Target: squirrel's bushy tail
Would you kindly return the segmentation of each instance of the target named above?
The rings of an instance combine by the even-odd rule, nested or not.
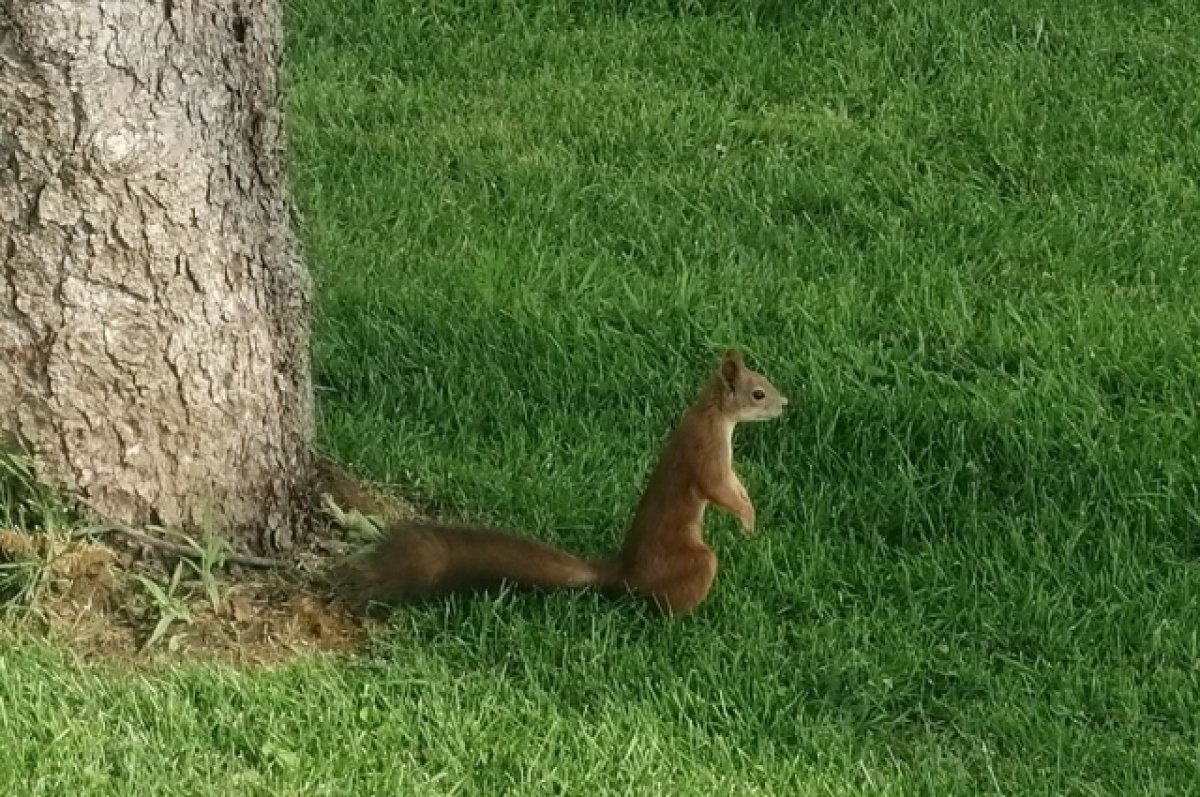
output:
[[[423,521],[405,521],[391,526],[375,548],[349,568],[349,577],[361,597],[381,601],[394,601],[432,596],[452,591],[488,588],[506,583],[539,589],[610,588],[617,584],[619,567],[616,560],[589,561],[535,540],[485,529]]]

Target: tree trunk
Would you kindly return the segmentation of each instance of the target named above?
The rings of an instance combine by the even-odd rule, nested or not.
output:
[[[277,75],[282,42],[280,0],[0,0],[0,429],[31,447],[43,478],[65,488],[100,517],[127,523],[221,523],[244,546],[261,550],[286,550],[306,525],[311,495],[312,400],[308,354],[310,285],[290,232]]]

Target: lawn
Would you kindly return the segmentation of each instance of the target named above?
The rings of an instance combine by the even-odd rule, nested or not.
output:
[[[722,348],[736,345],[792,399],[788,417],[738,432],[737,465],[758,509],[760,537],[742,541],[731,518],[710,515],[709,535],[722,561],[716,589],[696,615],[667,623],[637,605],[584,594],[483,596],[399,611],[365,654],[247,671],[204,663],[121,671],[70,662],[61,652],[28,643],[0,652],[0,792],[24,794],[769,795],[1188,794],[1200,780],[1200,100],[1200,22],[1191,3],[747,2],[576,0],[291,0],[286,98],[301,235],[319,293],[314,345],[322,447],[358,470],[445,514],[509,526],[590,555],[615,548],[656,448]]]

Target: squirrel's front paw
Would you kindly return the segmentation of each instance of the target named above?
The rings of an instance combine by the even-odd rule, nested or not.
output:
[[[744,536],[749,537],[755,536],[756,532],[756,513],[752,506],[749,509],[743,512],[740,517]]]

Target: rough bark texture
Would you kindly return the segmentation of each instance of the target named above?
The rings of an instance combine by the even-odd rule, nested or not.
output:
[[[310,286],[290,233],[277,79],[282,40],[280,0],[0,0],[0,431],[17,435],[34,450],[43,476],[66,487],[102,517],[127,522],[197,523],[217,513],[249,548],[286,550],[306,519],[310,496],[312,407],[308,352]]]

